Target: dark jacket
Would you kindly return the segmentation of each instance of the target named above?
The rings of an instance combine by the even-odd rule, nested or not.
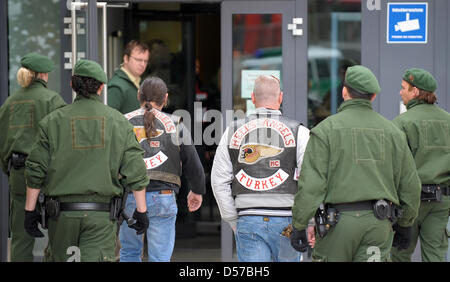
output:
[[[111,78],[108,83],[108,87],[107,92],[108,96],[108,100],[107,104],[111,107],[116,109],[123,114],[131,112],[139,108],[140,104],[137,98],[137,94],[138,90],[135,85],[124,71],[120,69],[118,69]]]

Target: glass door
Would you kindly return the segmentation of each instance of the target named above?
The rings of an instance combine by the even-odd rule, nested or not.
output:
[[[230,110],[248,113],[255,109],[251,101],[251,95],[255,79],[262,74],[272,75],[280,79],[281,87],[283,94],[282,112],[284,116],[301,121],[306,124],[307,84],[307,39],[305,35],[307,19],[307,2],[303,0],[294,0],[290,1],[223,1],[221,5],[221,64],[222,70],[221,103],[222,115]],[[233,237],[231,229],[228,224],[222,221],[221,238],[222,261],[231,261],[233,257]]]
[[[74,67],[77,61],[81,59],[86,59],[87,47],[87,35],[86,30],[87,12],[88,2],[72,2],[67,4],[70,5],[70,17],[66,17],[64,20],[68,27],[64,31],[64,35],[71,35],[71,47],[70,52],[64,52],[64,57],[69,61],[65,63],[64,68],[71,70],[71,76],[74,72]],[[72,91],[72,102],[76,96],[75,92]]]
[[[261,74],[272,75],[280,79],[282,89],[284,96],[282,111],[284,115],[296,119],[295,103],[296,99],[296,91],[295,87],[296,81],[295,73],[296,69],[296,42],[298,38],[303,36],[303,19],[295,19],[296,7],[296,1],[223,1],[222,6],[222,71],[222,111],[230,110],[248,112],[254,109],[250,97],[256,77]]]
[[[64,56],[67,61],[64,65],[64,69],[69,69],[73,72],[73,67],[79,59],[88,59],[96,61],[100,63],[106,73],[108,69],[107,34],[107,6],[106,2],[68,2],[67,5],[70,11],[70,17],[63,18],[68,27],[64,29],[64,35],[71,35],[71,41],[70,52],[65,52]],[[102,98],[103,103],[107,105],[107,87],[104,87]],[[72,100],[75,100],[75,93],[72,91]],[[95,9],[89,6],[95,4]]]

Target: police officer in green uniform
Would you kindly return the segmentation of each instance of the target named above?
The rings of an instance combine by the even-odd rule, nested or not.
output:
[[[33,249],[35,238],[26,233],[23,225],[26,188],[24,173],[25,161],[37,137],[39,121],[52,111],[66,105],[59,94],[47,88],[48,75],[54,68],[53,62],[47,57],[34,53],[30,53],[21,58],[21,66],[17,74],[18,83],[22,88],[7,99],[0,109],[0,164],[3,171],[9,175],[10,199],[11,256],[11,261],[33,261]]]
[[[39,123],[39,140],[34,144],[26,162],[25,176],[27,183],[27,195],[25,209],[25,230],[34,236],[42,236],[37,226],[42,216],[35,209],[40,190],[45,194],[45,211],[48,216],[49,247],[46,253],[46,261],[114,261],[115,236],[117,228],[115,208],[117,206],[116,199],[124,193],[123,188],[133,191],[138,206],[132,217],[137,220],[131,227],[141,234],[148,228],[148,220],[146,214],[145,189],[149,181],[143,159],[143,151],[137,141],[131,125],[119,112],[103,104],[99,96],[107,80],[106,76],[99,64],[88,60],[80,60],[75,65],[71,85],[78,96],[72,104],[51,113]]]
[[[437,87],[436,79],[427,71],[420,68],[407,69],[402,78],[400,95],[408,111],[396,117],[393,121],[405,134],[416,165],[422,186],[421,200],[419,214],[413,224],[411,246],[405,250],[400,250],[393,248],[391,253],[393,261],[410,261],[419,237],[421,245],[422,261],[427,262],[444,262],[448,246],[448,239],[446,229],[449,214],[450,202],[449,194],[450,190],[450,114],[444,110],[434,105],[437,99],[434,93]]]
[[[306,230],[309,220],[314,216],[316,224],[315,247],[312,256],[313,261],[387,261],[393,239],[392,220],[396,220],[401,227],[411,226],[417,215],[420,197],[420,183],[412,156],[403,133],[389,121],[373,110],[371,103],[380,89],[377,79],[370,70],[362,66],[354,66],[347,69],[342,93],[344,101],[339,108],[338,113],[324,120],[311,130],[311,134],[306,150],[298,185],[299,189],[296,195],[292,211],[294,228],[291,237],[291,244],[298,250],[304,251],[307,246]],[[408,233],[398,232],[395,237],[402,242],[401,247],[406,247],[408,242]],[[396,205],[402,209],[401,217]]]

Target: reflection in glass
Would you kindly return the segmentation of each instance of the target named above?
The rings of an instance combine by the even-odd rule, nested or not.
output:
[[[308,0],[308,72],[308,127],[311,128],[330,115],[336,113],[339,106],[342,102],[342,88],[346,69],[350,66],[361,63],[361,1],[356,0],[350,1],[336,1],[332,2],[324,0]]]
[[[282,80],[282,14],[235,14],[233,17],[232,39],[233,37],[233,110],[241,110],[245,112],[253,108],[250,97],[252,87],[252,83],[258,74],[271,74]]]
[[[60,81],[60,25],[60,1],[56,0],[46,1],[12,0],[8,0],[8,33],[9,55],[9,93],[12,94],[20,88],[15,77],[20,66],[20,59],[28,53],[35,52],[49,57],[55,63],[55,70],[49,74],[49,88],[57,92],[61,90]]]
[[[186,78],[186,56],[182,38],[183,34],[182,21],[146,21],[142,20],[139,25],[140,39],[147,43],[150,49],[150,60],[146,71],[142,77],[144,79],[149,76],[156,76],[164,80],[167,84],[169,95],[169,103],[165,111],[171,113],[176,110],[186,108],[186,92],[185,88]]]

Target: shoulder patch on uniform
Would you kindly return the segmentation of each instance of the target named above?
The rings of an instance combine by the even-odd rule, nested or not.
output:
[[[9,106],[10,113],[9,124],[9,129],[25,128],[29,128],[33,127],[33,121],[35,109],[35,100],[23,100],[21,101],[12,102]]]

